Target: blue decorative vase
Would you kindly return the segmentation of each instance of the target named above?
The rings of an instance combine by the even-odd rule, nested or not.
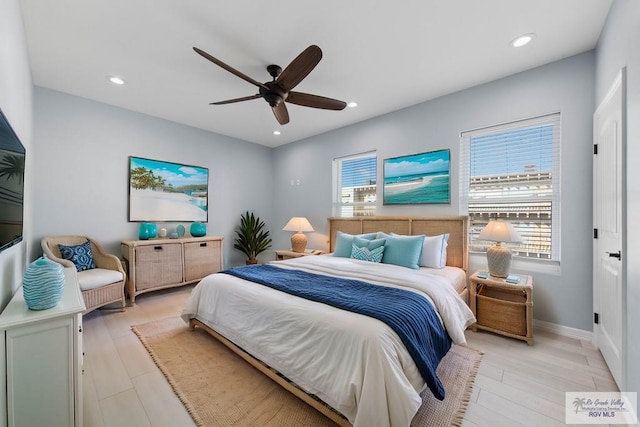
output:
[[[139,239],[142,240],[148,240],[149,238],[149,231],[145,223],[141,223],[139,227]]]
[[[41,257],[36,260],[26,268],[23,278],[23,293],[25,301],[29,309],[34,310],[43,310],[51,308],[58,304],[62,296],[65,279],[63,266],[56,262],[52,261],[45,257]]]
[[[190,232],[191,236],[196,237],[201,237],[205,236],[207,232],[206,228],[206,224],[205,224],[201,222],[195,222],[191,224],[190,228]]]
[[[139,229],[139,239],[142,240],[147,240],[151,238],[155,238],[157,235],[157,227],[155,223],[141,223]]]

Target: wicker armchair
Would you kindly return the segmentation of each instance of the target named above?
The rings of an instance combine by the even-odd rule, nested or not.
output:
[[[78,280],[86,308],[83,314],[105,305],[117,302],[121,303],[120,309],[124,312],[125,302],[124,286],[126,279],[126,275],[118,257],[107,253],[95,240],[85,236],[54,236],[42,238],[41,245],[44,253],[48,258],[61,264],[65,267],[75,267],[74,262],[62,258],[58,244],[70,246],[83,244],[88,240],[91,244],[94,260],[97,268],[78,272]]]

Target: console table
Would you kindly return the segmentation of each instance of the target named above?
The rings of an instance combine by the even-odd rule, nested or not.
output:
[[[126,289],[132,305],[135,301],[135,297],[142,293],[162,289],[180,286],[196,282],[208,275],[222,270],[223,263],[222,236],[205,236],[174,239],[158,239],[121,241],[121,247],[125,266],[127,270],[127,280]]]
[[[85,306],[74,268],[65,268],[65,284],[62,298],[56,306],[46,310],[29,310],[24,300],[22,288],[18,289],[0,316],[1,347],[0,360],[0,426],[82,426],[82,316]]]

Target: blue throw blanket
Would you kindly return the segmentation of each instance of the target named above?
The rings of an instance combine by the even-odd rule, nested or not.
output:
[[[443,386],[436,374],[437,365],[451,347],[451,341],[430,302],[423,296],[411,291],[401,289],[375,285],[361,281],[334,277],[281,268],[270,265],[256,265],[231,268],[222,272],[297,296],[375,318],[384,322],[398,334],[417,366],[426,383],[437,399],[443,400],[445,395]]]

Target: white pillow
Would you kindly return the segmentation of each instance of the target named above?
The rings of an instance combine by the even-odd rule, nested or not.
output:
[[[418,264],[422,267],[439,268],[443,268],[446,266],[447,254],[447,249],[449,233],[436,236],[426,236],[423,245],[421,256]]]

